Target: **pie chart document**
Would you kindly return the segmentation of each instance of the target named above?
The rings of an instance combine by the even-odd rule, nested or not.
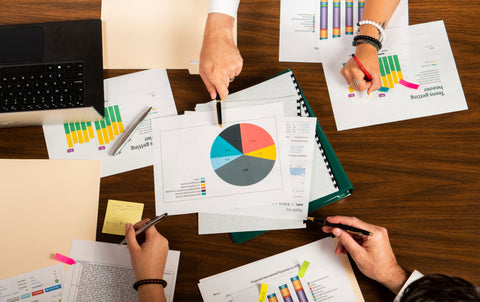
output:
[[[202,113],[163,118],[153,121],[154,161],[155,195],[157,213],[182,214],[245,207],[256,205],[267,205],[292,195],[288,153],[288,145],[282,103],[275,103],[266,105],[227,109],[222,110],[224,123],[221,128],[217,125],[215,113],[209,114]]]

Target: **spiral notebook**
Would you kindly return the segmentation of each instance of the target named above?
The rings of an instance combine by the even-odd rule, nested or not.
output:
[[[343,198],[351,194],[353,187],[320,125],[317,120],[316,131],[316,140],[318,148],[314,157],[314,170],[312,178],[312,184],[310,196],[309,211],[310,212]],[[246,104],[263,104],[273,102],[283,102],[285,106],[285,116],[296,116],[311,117],[315,116],[298,83],[292,71],[287,70],[270,79],[261,83],[229,95],[227,101],[241,101]],[[250,231],[248,232],[239,232],[231,233],[232,240],[236,243],[241,243],[257,236],[266,231]]]

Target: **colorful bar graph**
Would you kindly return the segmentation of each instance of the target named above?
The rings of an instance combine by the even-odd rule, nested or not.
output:
[[[328,1],[321,1],[320,4],[320,40],[323,40],[328,38]]]
[[[73,141],[72,134],[71,134],[69,125],[66,123],[65,125],[64,123],[65,135],[66,133],[67,144],[68,148],[73,148]]]
[[[73,152],[75,144],[83,144],[88,143],[97,138],[98,148],[101,150],[105,149],[105,145],[113,141],[115,137],[124,132],[123,124],[118,106],[119,105],[114,105],[105,108],[105,119],[101,121],[89,122],[65,123],[64,128],[67,146],[68,147],[67,152]]]
[[[345,5],[345,34],[348,35],[353,35],[353,0],[346,0]]]
[[[287,286],[287,284],[285,284],[280,286],[279,285],[279,289],[281,293],[282,297],[284,301],[285,302],[293,302],[293,300],[291,296],[290,292]]]
[[[123,124],[120,113],[118,105],[114,105],[113,107],[115,112],[115,114],[119,128],[120,133],[123,133],[124,131]]]
[[[299,302],[308,302],[308,299],[306,295],[299,277],[297,276],[295,276],[291,278],[290,279],[297,295]]]
[[[333,31],[332,35],[334,39],[335,38],[340,37],[341,33],[340,28],[340,12],[341,2],[337,0],[334,0],[333,3]]]
[[[398,84],[403,78],[399,62],[397,54],[391,56],[383,57],[379,58],[379,63],[382,80],[382,86],[388,88],[393,88],[395,84]]]
[[[365,0],[359,0],[358,3],[358,21],[361,21],[363,17],[364,6],[365,4]]]
[[[273,293],[269,295],[268,294],[267,298],[269,302],[278,302],[278,300],[275,293]]]

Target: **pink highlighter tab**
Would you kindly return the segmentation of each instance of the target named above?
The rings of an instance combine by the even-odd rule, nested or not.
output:
[[[65,263],[65,264],[72,265],[76,263],[75,260],[72,259],[68,257],[62,255],[58,253],[56,253],[54,258],[58,261]]]
[[[417,84],[411,83],[406,81],[402,79],[399,81],[399,85],[400,84],[408,88],[417,89],[418,89],[419,85]]]

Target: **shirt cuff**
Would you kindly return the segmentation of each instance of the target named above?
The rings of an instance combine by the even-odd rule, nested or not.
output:
[[[209,5],[208,13],[214,13],[212,12],[226,14],[231,16],[236,19],[237,13],[237,12],[240,0],[210,0]]]
[[[423,277],[423,274],[416,270],[414,270],[401,289],[397,295],[394,300],[394,302],[399,302],[401,298],[403,295],[404,291],[408,286],[410,284],[419,279]]]

